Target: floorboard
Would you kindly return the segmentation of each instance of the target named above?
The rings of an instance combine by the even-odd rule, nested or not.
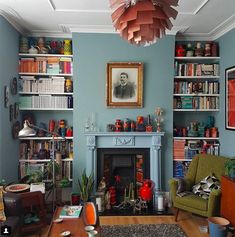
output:
[[[104,216],[100,217],[100,224],[103,225],[111,225],[132,224],[158,224],[162,223],[169,224],[176,223],[180,225],[187,235],[189,237],[207,237],[211,236],[207,233],[203,233],[199,231],[199,226],[207,226],[207,218],[202,217],[194,215],[191,214],[183,211],[180,211],[177,222],[175,222],[174,217],[175,216],[111,216],[113,217],[108,216]],[[43,229],[41,237],[46,237],[47,229],[46,227],[45,229]],[[27,235],[27,237],[36,237],[40,236],[37,234],[33,234],[35,235]],[[233,235],[229,234],[228,237],[229,237]],[[26,235],[23,236],[26,237]]]

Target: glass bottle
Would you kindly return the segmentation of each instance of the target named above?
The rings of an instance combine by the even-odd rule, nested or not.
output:
[[[194,51],[192,47],[191,43],[189,43],[187,44],[186,53],[186,57],[193,57],[194,53]]]
[[[165,210],[165,193],[162,191],[155,189],[154,194],[154,206],[155,210],[161,212]]]

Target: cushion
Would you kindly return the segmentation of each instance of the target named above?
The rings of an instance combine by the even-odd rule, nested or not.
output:
[[[185,191],[186,191],[186,186],[183,178],[180,178],[176,181],[178,181],[178,188],[176,192],[177,195]]]
[[[1,188],[0,189],[0,221],[5,221],[6,219],[5,213],[4,210],[3,193],[3,192]]]
[[[175,202],[181,206],[197,209],[203,211],[207,211],[208,207],[208,201],[196,195],[191,193],[191,196],[190,194],[186,196],[182,197],[180,197],[176,196]],[[190,211],[189,208],[188,211]]]
[[[212,174],[207,176],[203,179],[197,184],[193,186],[192,191],[195,194],[205,199],[208,199],[210,194],[213,188],[214,189],[220,189],[220,183],[218,179]]]

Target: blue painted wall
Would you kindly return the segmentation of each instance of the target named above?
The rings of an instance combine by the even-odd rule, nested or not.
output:
[[[163,141],[162,163],[163,177],[163,184],[167,185],[167,181],[172,175],[172,129],[173,119],[172,106],[173,102],[172,95],[173,88],[174,60],[174,54],[175,36],[167,36],[160,40],[155,44],[149,47],[141,47],[133,46],[124,41],[116,34],[87,34],[73,33],[74,75],[74,112],[73,119],[75,140],[74,145],[75,158],[74,163],[74,188],[77,188],[77,181],[78,177],[85,166],[86,153],[85,152],[85,146],[84,125],[87,118],[93,112],[95,113],[96,121],[100,131],[105,131],[107,123],[114,123],[116,118],[122,119],[126,118],[135,119],[139,115],[147,116],[149,114],[154,115],[155,108],[160,105],[164,110],[164,130],[166,134]],[[140,109],[111,109],[106,107],[106,63],[115,61],[119,62],[132,61],[139,61],[144,63],[144,107]]]
[[[235,35],[235,29],[232,30],[221,37],[220,37],[218,41],[220,46],[220,54],[221,58],[220,69],[221,74],[220,81],[220,88],[221,88],[220,92],[221,96],[220,103],[220,112],[218,118],[219,124],[219,128],[221,140],[221,153],[222,155],[231,156],[235,156],[235,150],[234,146],[235,136],[235,131],[225,129],[225,69],[232,66],[235,66],[235,49],[234,45]]]
[[[9,108],[4,108],[4,86],[10,86],[10,82],[13,77],[17,77],[18,71],[18,32],[0,15],[0,86],[1,90],[0,95],[1,96],[0,101],[1,101],[0,106],[0,144],[0,178],[5,178],[7,182],[17,181],[18,177],[18,153],[19,151],[18,140],[13,140],[11,131],[13,122],[9,122]],[[13,96],[10,92],[10,104],[14,104],[18,99],[17,95]]]

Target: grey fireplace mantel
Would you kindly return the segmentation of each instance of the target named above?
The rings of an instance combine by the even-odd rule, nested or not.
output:
[[[86,133],[86,169],[88,174],[93,172],[95,180],[97,176],[97,148],[129,148],[133,149],[138,148],[150,148],[150,179],[154,181],[157,188],[161,190],[162,186],[161,177],[161,140],[163,135],[164,137],[164,132],[99,132],[95,133]]]

